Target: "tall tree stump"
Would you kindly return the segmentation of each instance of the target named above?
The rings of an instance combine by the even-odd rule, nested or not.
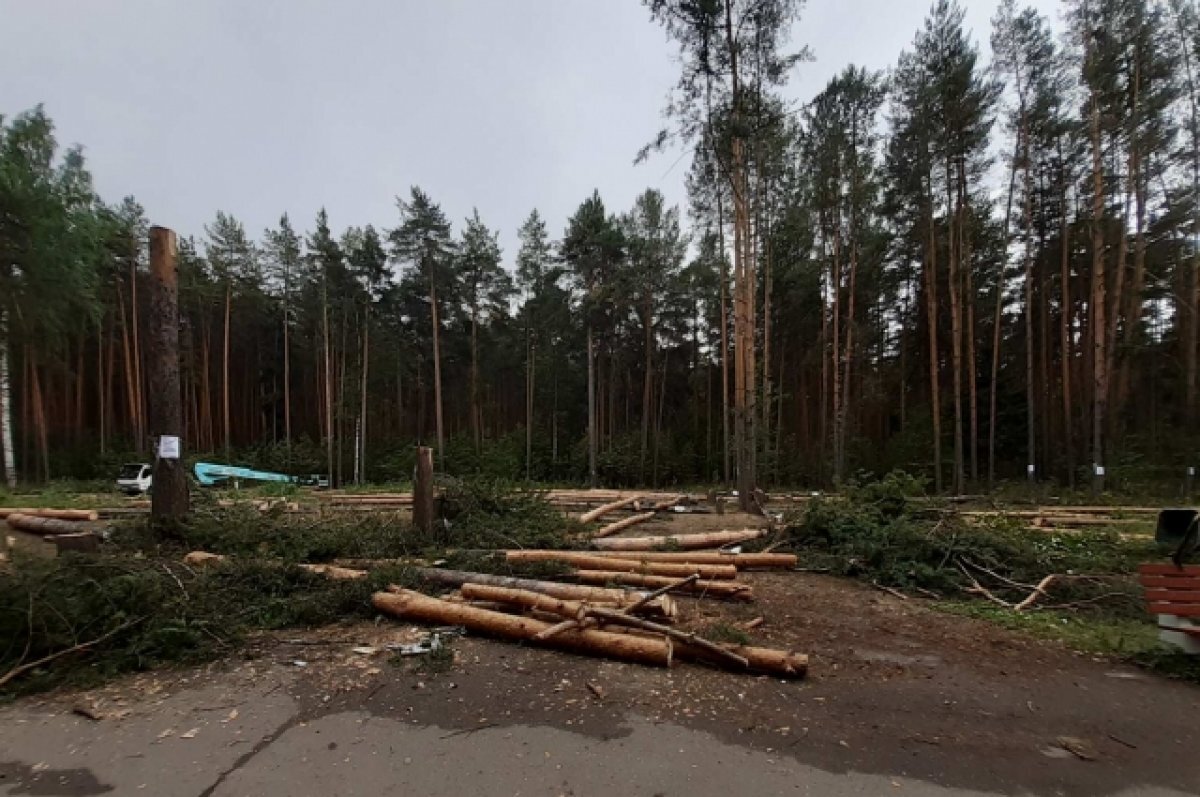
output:
[[[434,517],[433,464],[433,455],[431,447],[419,446],[417,452],[414,480],[413,499],[413,517],[414,527],[420,532],[427,535],[432,532]]]
[[[153,521],[178,520],[187,514],[189,507],[189,489],[182,457],[183,418],[179,358],[179,335],[177,237],[172,230],[156,226],[150,229],[150,274],[148,348],[148,410],[149,430],[157,442],[153,473],[151,516]]]

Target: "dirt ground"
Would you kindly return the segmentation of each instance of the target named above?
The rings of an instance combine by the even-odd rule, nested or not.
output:
[[[679,599],[688,627],[764,617],[753,642],[810,654],[809,677],[799,682],[730,674],[691,664],[660,670],[471,638],[455,641],[453,665],[435,673],[418,657],[400,660],[361,648],[414,639],[421,629],[389,620],[262,636],[244,658],[192,670],[141,674],[90,692],[49,694],[0,709],[0,793],[58,795],[115,793],[194,794],[510,793],[561,794],[975,794],[1091,795],[1200,793],[1200,689],[975,620],[937,612],[918,599],[904,600],[847,580],[809,573],[746,573],[758,600],[747,604]],[[701,516],[640,527],[629,534],[739,527],[740,519]]]

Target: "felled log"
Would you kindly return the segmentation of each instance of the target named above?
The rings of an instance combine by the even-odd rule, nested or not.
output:
[[[605,539],[593,539],[591,543],[595,548],[603,550],[634,551],[653,551],[661,549],[677,548],[690,550],[694,549],[715,548],[720,546],[752,540],[767,536],[769,529],[744,529],[733,531],[724,531],[672,536],[615,538]]]
[[[699,565],[718,564],[732,564],[739,570],[756,569],[790,569],[796,567],[798,560],[797,555],[784,553],[726,553],[714,551],[673,552],[661,551],[592,551],[591,555],[599,557],[632,560],[647,562],[680,562]]]
[[[613,624],[636,628],[667,636],[678,641],[683,641],[705,650],[710,655],[726,664],[732,664],[741,669],[746,669],[749,665],[747,660],[689,632],[681,631],[616,610],[590,606],[576,601],[565,601],[526,591],[487,586],[466,584],[462,590],[463,596],[471,599],[492,601],[550,613],[558,616],[569,622],[556,624],[539,635],[538,642],[576,627],[583,628],[588,618],[594,618],[591,622],[603,621]]]
[[[652,508],[655,512],[661,512],[670,509],[686,500],[686,495],[682,494],[678,494],[669,497],[656,503]]]
[[[0,519],[5,519],[13,515],[22,515],[63,520],[86,521],[95,521],[99,519],[99,512],[95,510],[16,507],[0,507]]]
[[[577,601],[562,601],[525,591],[478,585],[464,585],[463,595],[474,600],[482,600],[534,609],[556,615],[569,622],[554,624],[541,633],[541,641],[572,630],[571,624],[595,622],[635,629],[669,637],[676,642],[675,651],[682,658],[720,664],[734,670],[749,670],[790,678],[804,677],[809,659],[806,655],[775,649],[714,643],[695,634],[659,624],[616,610],[588,605]],[[546,633],[557,628],[556,634]]]
[[[191,551],[183,557],[183,562],[188,565],[195,567],[206,567],[220,564],[227,561],[227,557],[224,555],[202,551]]]
[[[580,515],[579,520],[582,523],[589,523],[596,520],[605,514],[625,507],[633,504],[638,500],[638,496],[635,495],[605,504]]]
[[[707,579],[732,579],[737,577],[737,567],[732,564],[697,564],[689,562],[662,562],[638,561],[633,554],[629,558],[603,557],[592,554],[566,551],[532,551],[510,550],[505,552],[506,560],[512,562],[531,562],[554,561],[561,562],[581,568],[682,577],[696,573]]]
[[[516,606],[524,609],[537,610],[569,619],[579,619],[583,617],[586,605],[583,601],[561,599],[548,595],[527,590],[481,584],[466,583],[461,586],[460,591],[463,598],[474,601],[485,601]]]
[[[597,584],[648,587],[653,588],[671,585],[678,580],[670,577],[618,572],[607,570],[578,570],[575,575],[578,580],[586,584]],[[731,581],[698,580],[680,588],[680,592],[743,600],[754,600],[750,586],[741,582]]]
[[[429,597],[411,590],[402,590],[395,592],[378,592],[372,597],[372,604],[379,611],[397,618],[441,625],[457,625],[482,634],[515,641],[531,641],[552,624],[531,618],[490,611],[465,604],[458,604]],[[591,630],[568,630],[535,643],[551,648],[668,668],[672,662],[673,645],[665,638],[655,639]]]
[[[637,591],[591,587],[580,585],[435,568],[415,568],[422,579],[429,583],[454,588],[470,583],[482,584],[528,590],[564,599],[628,606],[638,602],[643,596]],[[674,601],[668,596],[664,595],[654,599],[646,606],[648,614],[661,617],[676,617],[678,611]]]
[[[606,537],[619,533],[625,529],[649,520],[654,518],[656,514],[655,510],[643,513],[634,515],[615,522],[608,525],[595,532],[592,536],[593,540]]]
[[[43,536],[51,535],[74,534],[83,530],[76,521],[64,520],[51,517],[38,516],[14,513],[8,515],[6,519],[7,525],[13,529]]]
[[[329,578],[333,580],[358,580],[366,578],[368,575],[367,571],[347,568],[329,564],[297,564],[299,568],[311,573]]]
[[[746,659],[751,670],[762,672],[785,678],[802,678],[806,675],[809,655],[784,650],[740,645],[722,645],[723,648]],[[676,645],[676,653],[681,658],[710,661],[706,651],[681,642]]]

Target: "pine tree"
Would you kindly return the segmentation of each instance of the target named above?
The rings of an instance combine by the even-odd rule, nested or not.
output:
[[[431,328],[431,341],[434,378],[434,397],[437,449],[439,462],[444,461],[445,449],[441,351],[440,338],[442,322],[440,317],[439,290],[445,299],[447,294],[454,295],[453,268],[454,251],[450,225],[441,209],[420,188],[413,186],[409,202],[397,200],[402,223],[389,234],[393,258],[402,263],[407,263],[426,287]]]
[[[462,290],[470,325],[470,344],[471,360],[469,378],[469,392],[472,436],[477,454],[481,453],[483,444],[483,416],[480,391],[479,336],[480,321],[485,316],[490,319],[503,315],[513,291],[512,279],[501,265],[501,252],[497,235],[485,226],[476,209],[466,221],[458,248],[458,277]]]

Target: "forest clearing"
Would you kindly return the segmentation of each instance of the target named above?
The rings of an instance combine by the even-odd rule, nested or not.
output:
[[[632,23],[625,3],[537,6],[501,13],[488,3],[448,20],[440,4],[268,18],[242,9],[263,47],[181,6],[146,51],[117,100],[61,58],[87,94],[63,105],[58,70],[0,63],[0,102],[9,104],[8,68],[44,93],[0,117],[0,794],[419,793],[673,794],[1164,795],[1195,793],[1200,776],[1200,520],[1200,16],[1198,0],[933,0],[904,43],[817,73],[808,30],[858,46],[895,24],[901,0],[855,21],[841,4],[780,0],[643,0]],[[68,47],[101,75],[97,41],[21,10],[37,59]],[[169,114],[130,116],[129,99],[180,94],[143,81],[192,72],[183,83],[217,81]],[[572,67],[526,17],[571,31]],[[281,52],[335,53],[344,47],[362,59],[321,58],[282,69]],[[96,130],[95,150],[58,139]],[[331,40],[304,44],[296,20]],[[122,120],[105,125],[92,97]]]
[[[720,494],[545,490],[466,482],[439,490],[439,522],[426,533],[413,526],[411,489],[358,492],[268,488],[195,492],[191,522],[165,537],[147,531],[144,499],[45,492],[20,495],[29,514],[48,501],[57,505],[57,521],[105,531],[98,551],[45,558],[18,551],[0,578],[0,601],[27,610],[4,614],[4,637],[30,641],[0,661],[5,694],[36,693],[0,710],[0,744],[24,765],[1,770],[18,788],[61,788],[63,794],[93,794],[100,784],[128,790],[148,780],[164,794],[243,793],[256,780],[278,784],[278,765],[322,784],[349,760],[369,768],[379,739],[435,726],[427,755],[451,755],[460,736],[528,762],[516,782],[528,787],[561,776],[581,787],[620,789],[614,773],[575,768],[631,734],[645,742],[759,757],[741,781],[773,790],[784,759],[819,771],[857,773],[827,786],[830,795],[875,772],[920,789],[923,781],[949,788],[1091,795],[1147,786],[1188,794],[1200,772],[1192,757],[1175,753],[1197,742],[1191,680],[1200,679],[1196,659],[1161,648],[1134,573],[1139,563],[1162,559],[1147,507],[1016,506],[1007,510],[906,495],[913,482],[896,476],[835,495],[764,495],[766,516],[740,513]],[[369,776],[432,794],[442,787],[409,757]],[[652,600],[640,580],[665,564],[667,591]],[[741,530],[737,551],[692,548],[690,538],[716,545],[731,530]],[[658,550],[604,551],[596,542],[640,539]],[[697,639],[752,660],[749,666],[697,648]],[[524,637],[494,624],[494,614],[529,625]],[[643,516],[654,516],[608,536],[595,536],[614,523]],[[231,744],[253,746],[255,763],[225,753]],[[387,600],[429,595],[415,613]],[[533,638],[572,619],[558,643]],[[743,585],[738,592],[695,589],[701,583]],[[591,587],[581,575],[600,565],[608,572]],[[1055,572],[1065,578],[1038,595],[1038,584]],[[331,738],[303,741],[327,722]],[[66,758],[52,751],[73,746],[87,752]],[[179,754],[196,763],[165,771]],[[145,758],[132,773],[117,760]]]

